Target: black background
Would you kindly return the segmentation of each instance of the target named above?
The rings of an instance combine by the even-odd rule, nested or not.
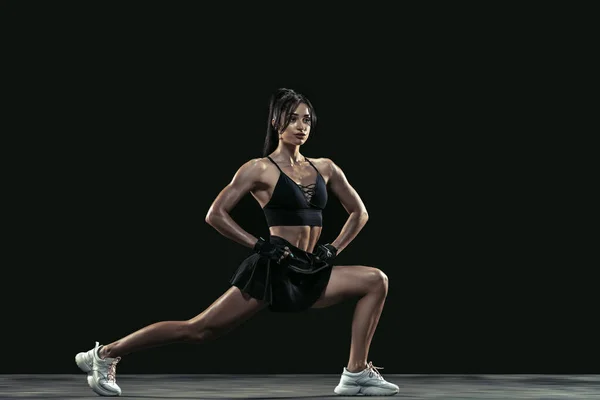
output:
[[[13,256],[4,268],[5,321],[1,373],[77,373],[73,356],[98,342],[108,343],[155,321],[187,319],[197,314],[228,289],[228,279],[249,250],[222,237],[203,221],[211,202],[245,160],[260,157],[266,129],[269,95],[279,87],[290,87],[309,96],[319,116],[317,128],[301,152],[310,157],[327,157],[337,162],[361,196],[371,216],[366,226],[337,262],[375,266],[383,270],[391,280],[388,298],[368,358],[389,373],[554,373],[597,372],[592,308],[595,281],[575,273],[576,253],[568,247],[575,233],[561,229],[569,217],[562,207],[570,198],[567,189],[559,189],[564,155],[557,146],[544,98],[549,91],[546,72],[535,57],[542,39],[534,32],[517,40],[503,31],[481,34],[460,26],[405,26],[406,19],[383,21],[385,12],[361,17],[377,27],[369,30],[354,17],[345,24],[338,14],[303,16],[323,30],[293,29],[298,9],[281,19],[244,19],[245,9],[228,14],[173,6],[119,10],[30,2],[28,11],[3,7],[15,24],[6,40],[14,54],[6,80],[17,87],[11,94],[11,161],[7,165],[11,222],[7,247]],[[329,308],[288,315],[262,312],[230,334],[207,345],[174,344],[129,355],[120,364],[119,373],[338,373],[347,364],[353,301]],[[248,195],[232,214],[247,231],[264,236],[268,231],[259,207]],[[323,243],[334,239],[346,219],[343,207],[332,197],[324,215]]]

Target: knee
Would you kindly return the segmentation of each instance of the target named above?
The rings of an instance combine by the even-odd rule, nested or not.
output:
[[[383,294],[387,296],[389,281],[387,276],[384,272],[377,268],[370,268],[370,285],[373,290]]]
[[[209,341],[215,339],[221,335],[218,329],[212,327],[204,321],[193,321],[189,320],[191,321],[186,321],[183,336],[185,341],[197,343]]]

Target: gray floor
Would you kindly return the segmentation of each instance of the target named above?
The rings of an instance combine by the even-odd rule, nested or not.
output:
[[[344,398],[334,394],[333,390],[339,379],[339,375],[122,375],[118,375],[118,382],[123,391],[122,398],[143,399],[306,399]],[[600,375],[563,375],[559,376],[539,375],[384,375],[385,379],[400,386],[400,393],[393,398],[412,399],[504,399],[508,400],[523,399],[600,399]],[[73,375],[0,375],[0,399],[93,399],[100,398],[87,387],[85,374]]]

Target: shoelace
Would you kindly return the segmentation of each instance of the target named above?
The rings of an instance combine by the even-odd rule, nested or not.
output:
[[[371,377],[374,375],[376,375],[377,379],[379,379],[383,380],[383,378],[381,374],[379,373],[378,369],[385,369],[382,367],[377,367],[372,364],[372,362],[370,362],[367,364],[367,368],[369,371],[369,377]]]
[[[107,377],[108,381],[116,382],[116,365],[121,359],[122,358],[118,357],[110,364],[108,371]]]

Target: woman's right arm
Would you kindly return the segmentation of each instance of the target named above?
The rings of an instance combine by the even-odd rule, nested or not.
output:
[[[252,190],[259,181],[260,176],[264,170],[264,166],[259,159],[253,159],[241,166],[235,174],[232,180],[218,195],[210,207],[204,220],[222,235],[238,243],[252,249],[258,240],[258,238],[242,229],[230,216],[230,212],[243,197]]]

